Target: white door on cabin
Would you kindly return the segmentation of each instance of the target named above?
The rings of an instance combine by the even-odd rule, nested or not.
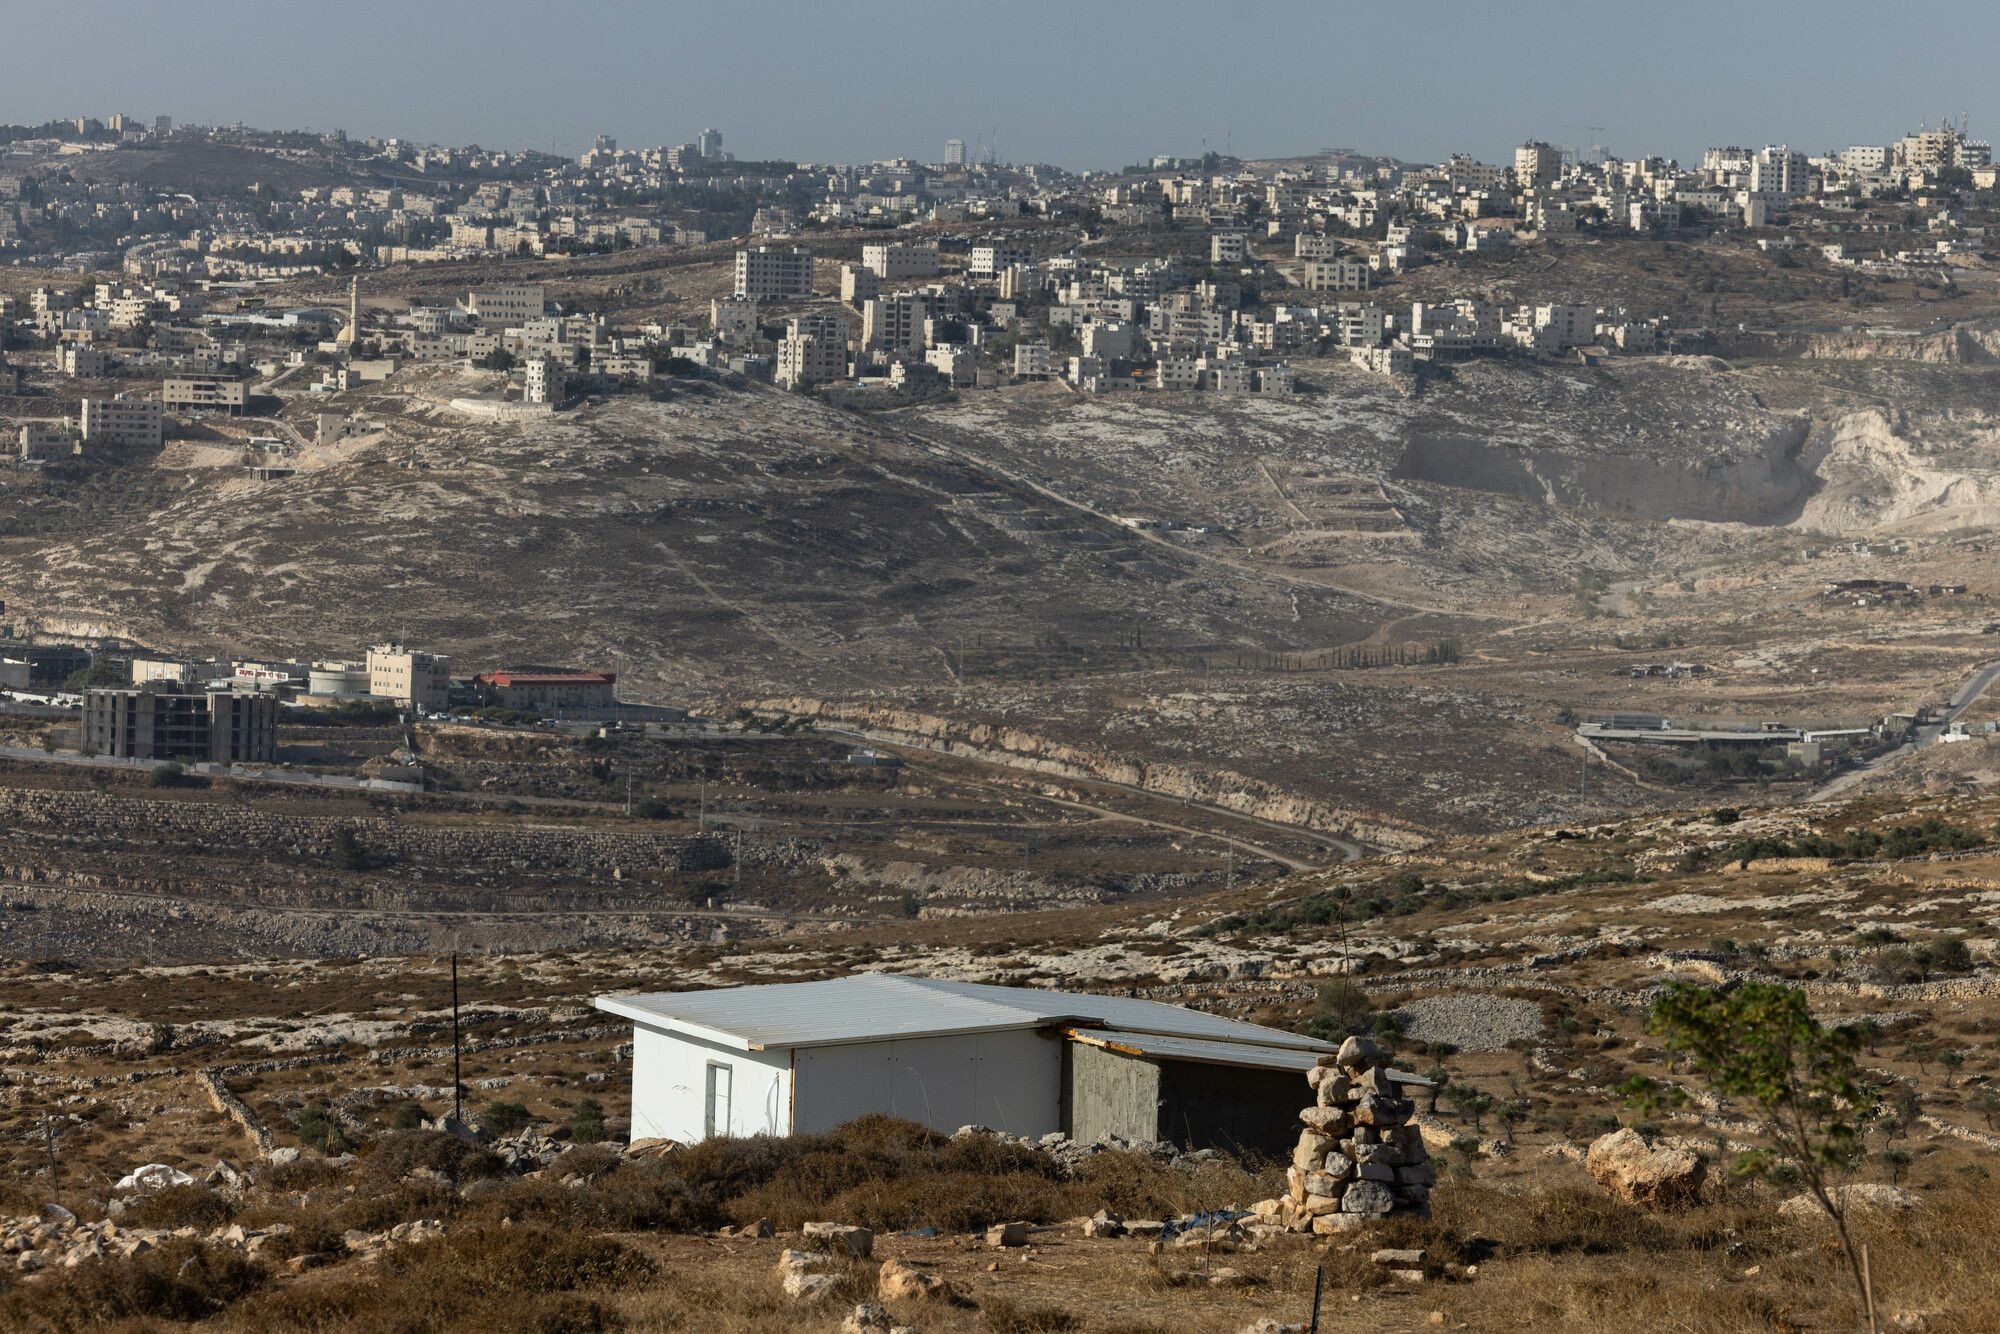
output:
[[[706,1068],[706,1090],[704,1128],[705,1138],[731,1134],[732,1066],[710,1062]]]

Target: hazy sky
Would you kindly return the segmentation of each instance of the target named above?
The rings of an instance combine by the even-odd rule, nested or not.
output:
[[[604,0],[348,0],[332,5],[263,0],[0,0],[0,122],[115,113],[389,135],[443,143],[581,151],[600,130],[629,146],[682,143],[712,124],[737,156],[847,162],[900,155],[938,159],[945,137],[997,138],[1001,158],[1091,168],[1209,147],[1271,157],[1338,145],[1426,161],[1460,150],[1495,161],[1524,138],[1692,159],[1705,145],[1786,142],[1808,151],[1890,140],[1928,118],[1969,110],[1975,137],[2000,137],[2000,98],[1993,72],[2000,43],[1989,0],[1871,0],[1491,1],[1045,0],[806,0],[615,3]]]

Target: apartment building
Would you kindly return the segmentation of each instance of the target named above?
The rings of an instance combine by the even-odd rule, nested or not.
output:
[[[1373,282],[1369,265],[1363,260],[1351,258],[1331,258],[1327,259],[1308,259],[1303,266],[1303,286],[1309,290],[1342,291],[1367,291]]]
[[[243,415],[247,401],[247,382],[232,376],[183,376],[166,378],[163,382],[161,402],[165,407],[190,410],[219,411],[234,416]]]
[[[842,265],[840,298],[844,304],[859,309],[863,303],[879,295],[880,289],[880,279],[875,271],[864,266]]]
[[[862,267],[884,282],[930,277],[939,273],[938,251],[935,246],[900,243],[863,245],[862,252]]]
[[[22,462],[45,463],[71,457],[80,452],[80,442],[75,432],[67,421],[30,422],[21,426],[18,438],[18,457]]]
[[[955,315],[957,310],[955,292],[950,288],[934,287],[924,290],[874,298],[863,304],[862,344],[868,348],[916,352],[924,349],[927,322]]]
[[[793,388],[842,379],[847,376],[849,323],[845,317],[831,314],[815,314],[789,319],[786,334],[777,346],[775,380],[780,387]]]
[[[71,378],[100,378],[106,373],[108,360],[104,352],[87,344],[69,343],[57,348],[57,367],[60,374]]]
[[[543,316],[546,308],[545,288],[538,284],[506,284],[474,289],[468,295],[467,311],[477,325],[485,330],[516,326]]]
[[[279,698],[264,692],[208,691],[196,685],[171,681],[152,681],[142,686],[88,689],[84,696],[82,735],[85,751],[120,758],[188,763],[270,763],[277,759],[276,727]]]
[[[1559,180],[1562,174],[1562,159],[1560,151],[1545,142],[1529,141],[1516,148],[1514,160],[1514,174],[1517,187],[1524,189],[1548,186]]]
[[[711,326],[716,337],[726,343],[741,344],[752,341],[758,336],[758,298],[742,295],[711,299]]]
[[[1412,351],[1432,357],[1449,357],[1496,349],[1499,344],[1499,321],[1493,308],[1478,298],[1459,298],[1451,301],[1436,303],[1417,302],[1412,304],[1409,340]]]
[[[1040,342],[1018,344],[1014,350],[1014,376],[1025,379],[1047,379],[1052,373],[1051,353],[1048,344]]]
[[[1247,240],[1244,232],[1231,230],[1214,232],[1210,238],[1210,262],[1220,264],[1224,263],[1241,264],[1247,258]]]
[[[927,349],[924,362],[936,370],[943,381],[955,388],[968,387],[977,382],[977,357],[974,349],[963,344],[953,343],[940,343]]]
[[[736,251],[734,296],[783,299],[809,296],[812,290],[813,258],[811,251],[803,248],[781,249],[767,244]]]
[[[1124,321],[1094,322],[1084,325],[1080,331],[1080,338],[1083,354],[1107,363],[1133,360],[1137,348],[1138,334],[1136,326]]]
[[[1764,147],[1752,156],[1749,166],[1748,189],[1753,194],[1784,196],[1804,195],[1808,189],[1808,166],[1806,155],[1781,145]]]
[[[163,424],[162,405],[159,400],[135,399],[119,395],[109,399],[84,398],[81,407],[81,430],[83,442],[87,445],[143,448],[160,446],[163,442]]]
[[[1340,248],[1340,242],[1333,237],[1321,233],[1301,232],[1294,237],[1294,257],[1309,260],[1327,260],[1336,256]]]
[[[550,354],[542,353],[528,357],[524,365],[523,401],[531,404],[550,405],[560,403],[566,395],[568,378],[566,364]]]
[[[1032,261],[1032,255],[1025,247],[997,244],[980,244],[971,249],[967,270],[972,277],[993,278],[1003,271],[1017,265],[1029,265]]]
[[[369,648],[366,661],[370,694],[403,703],[428,712],[441,711],[448,704],[450,691],[449,660],[444,656],[414,651],[394,642]]]

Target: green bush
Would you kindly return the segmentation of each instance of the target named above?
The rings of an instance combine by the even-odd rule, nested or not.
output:
[[[605,1140],[607,1135],[602,1104],[595,1099],[586,1097],[578,1101],[572,1111],[571,1134],[573,1141],[579,1144],[597,1144]]]
[[[522,1103],[497,1100],[487,1104],[479,1115],[479,1124],[482,1129],[497,1136],[504,1137],[514,1134],[527,1126],[532,1119],[529,1109]]]

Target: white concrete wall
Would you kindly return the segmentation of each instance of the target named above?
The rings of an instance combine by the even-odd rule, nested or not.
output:
[[[742,1051],[636,1024],[634,1034],[631,1137],[662,1137],[691,1143],[704,1139],[708,1063],[714,1062],[731,1066],[733,1083],[728,1133],[737,1136],[790,1134],[790,1050]]]
[[[795,1129],[799,1134],[826,1130],[866,1113],[881,1112],[910,1119],[948,1133],[965,1124],[981,1124],[1015,1134],[1045,1134],[1060,1129],[1062,1040],[1024,1030],[806,1048],[796,1052]]]

